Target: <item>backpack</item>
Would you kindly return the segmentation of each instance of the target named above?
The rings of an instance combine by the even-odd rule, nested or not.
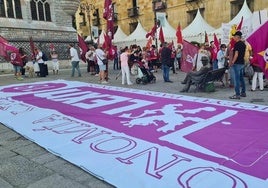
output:
[[[48,61],[48,59],[47,55],[43,52],[42,53],[42,60],[44,61]]]

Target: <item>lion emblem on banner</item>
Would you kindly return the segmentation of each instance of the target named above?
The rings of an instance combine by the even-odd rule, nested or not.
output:
[[[174,131],[177,126],[183,125],[183,123],[187,121],[198,122],[204,121],[204,119],[200,117],[198,117],[198,113],[203,111],[210,112],[217,110],[213,107],[206,107],[191,109],[183,109],[181,110],[177,108],[184,106],[181,104],[167,104],[160,109],[146,110],[141,114],[136,116],[132,116],[132,114],[123,114],[119,117],[127,118],[131,120],[123,121],[120,122],[125,126],[131,127],[136,126],[149,126],[153,125],[157,127],[159,127],[156,131],[161,132]]]

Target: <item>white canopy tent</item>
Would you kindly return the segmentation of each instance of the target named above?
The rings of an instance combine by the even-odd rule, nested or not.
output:
[[[219,28],[207,34],[211,37],[215,33],[219,39],[220,37],[222,41],[221,42],[226,44],[229,42],[230,32],[232,25],[238,25],[243,17],[242,32],[248,34],[252,32],[252,15],[253,15],[247,4],[246,0],[244,0],[243,6],[242,7],[238,13],[232,20],[227,23],[222,23],[222,26]]]
[[[140,22],[138,22],[138,24],[136,28],[130,35],[123,39],[125,40],[122,41],[114,42],[116,45],[121,47],[125,46],[129,46],[133,44],[136,44],[142,46],[146,45],[147,41],[146,36],[147,32],[146,31],[142,26]]]
[[[116,33],[115,32],[113,42],[115,43],[119,42],[123,42],[127,36],[122,30],[120,26],[118,26]]]
[[[169,40],[172,41],[170,40],[175,40],[176,42],[176,31],[169,23],[166,18],[166,13],[157,13],[156,15],[158,20],[160,20],[160,24],[162,27],[162,28],[164,35],[166,41],[169,42]],[[160,26],[157,30],[157,38],[159,38],[159,36]]]
[[[188,41],[191,41],[204,42],[205,31],[206,33],[211,32],[215,30],[215,28],[214,28],[207,23],[203,18],[199,10],[198,10],[197,14],[192,23],[182,30],[182,34],[184,39]]]

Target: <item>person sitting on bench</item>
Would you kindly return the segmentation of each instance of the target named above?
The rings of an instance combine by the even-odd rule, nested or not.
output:
[[[208,57],[204,56],[201,59],[202,65],[203,65],[199,71],[192,71],[188,72],[183,82],[180,83],[185,84],[185,87],[179,92],[188,92],[192,83],[198,83],[203,80],[207,73],[211,70],[208,65],[209,63],[209,61]]]

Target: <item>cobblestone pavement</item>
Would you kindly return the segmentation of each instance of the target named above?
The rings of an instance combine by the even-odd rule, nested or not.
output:
[[[114,187],[107,183],[84,171],[80,168],[52,154],[13,131],[6,127],[0,124],[0,188],[10,188],[14,187],[19,188],[68,188],[72,187],[79,188],[87,187],[92,188],[109,188]],[[109,85],[113,86],[134,88],[144,90],[148,90],[176,94],[182,94],[179,92],[182,88],[184,86],[180,84],[186,74],[177,70],[177,74],[170,73],[170,78],[174,83],[164,83],[162,77],[162,71],[160,70],[154,74],[157,78],[156,83],[144,85],[141,84],[134,84],[130,86],[121,84],[121,76],[116,80],[119,70],[112,70],[112,65],[110,65],[109,74]],[[85,65],[81,64],[82,77],[70,77],[71,72],[69,68],[65,69],[61,69],[59,75],[52,75],[51,70],[49,76],[45,78],[26,78],[21,81],[16,80],[12,74],[0,73],[0,86],[4,86],[12,84],[54,80],[59,79],[79,81],[89,83],[98,83],[98,77],[86,73]],[[234,88],[221,87],[221,83],[216,83],[216,92],[209,93],[201,92],[196,92],[182,93],[185,95],[214,99],[229,100],[229,96],[233,95],[234,91]],[[247,82],[247,97],[241,99],[236,101],[254,104],[264,105],[268,106],[267,88],[263,91],[259,91],[251,92],[249,84]],[[135,78],[133,75],[131,80],[135,83]]]

